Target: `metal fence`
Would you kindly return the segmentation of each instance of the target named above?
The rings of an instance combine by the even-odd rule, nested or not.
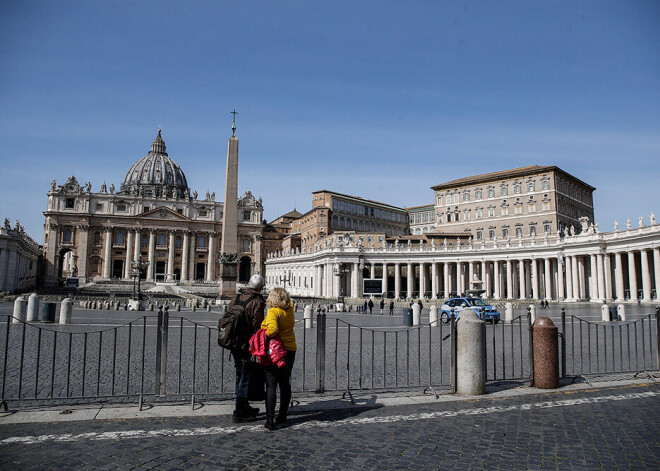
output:
[[[138,401],[141,407],[144,400],[190,400],[193,404],[202,398],[229,398],[235,389],[235,369],[229,352],[217,346],[217,328],[160,312],[114,327],[80,333],[80,326],[26,323],[9,316],[0,316],[1,405],[6,411],[8,401],[26,401],[89,400]],[[407,388],[422,388],[437,395],[437,389],[448,388],[455,392],[456,376],[456,321],[415,326],[378,328],[355,325],[338,318],[327,319],[325,313],[318,313],[314,329],[306,329],[302,320],[296,322],[297,353],[292,375],[292,390],[297,393],[335,391],[348,395],[357,390],[399,390]],[[616,373],[638,373],[660,369],[660,311],[629,322],[591,322],[563,313],[559,327],[561,377]],[[509,322],[485,326],[485,376],[487,381],[530,380],[533,376],[531,316],[529,312]]]

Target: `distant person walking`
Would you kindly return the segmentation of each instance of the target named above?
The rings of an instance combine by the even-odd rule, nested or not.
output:
[[[372,309],[373,311],[374,304],[372,299],[370,299],[368,303],[369,313],[370,314],[372,314]]]
[[[382,315],[384,314],[384,310],[385,302],[383,298],[381,298],[380,305],[380,314]]]
[[[363,307],[363,311],[366,312],[368,307],[368,304],[366,299],[365,299]]]
[[[266,429],[273,430],[287,422],[288,409],[291,398],[291,390],[290,379],[297,348],[294,330],[295,320],[292,302],[288,293],[283,288],[274,288],[270,293],[266,302],[267,312],[261,328],[266,330],[266,337],[273,338],[279,336],[286,350],[285,365],[280,367],[273,365],[264,367],[266,375],[266,421],[264,425]],[[280,402],[279,413],[275,416],[275,410],[277,399],[277,387],[280,391]]]
[[[391,300],[389,304],[389,315],[393,315],[394,308],[395,304],[394,305],[394,300]]]

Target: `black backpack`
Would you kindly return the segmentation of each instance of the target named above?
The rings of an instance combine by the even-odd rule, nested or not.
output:
[[[224,348],[234,351],[242,349],[247,345],[252,334],[252,327],[249,323],[245,311],[246,306],[254,299],[260,297],[260,295],[254,295],[243,302],[239,302],[240,294],[238,294],[233,304],[224,315],[223,317],[218,320],[218,345]]]

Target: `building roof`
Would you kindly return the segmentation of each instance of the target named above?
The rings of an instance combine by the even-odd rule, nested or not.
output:
[[[430,210],[434,209],[434,205],[432,204],[428,204],[424,205],[420,205],[418,206],[406,207],[405,209],[410,212],[411,211],[415,211],[415,212],[419,211]]]
[[[294,208],[295,209],[291,211],[277,218],[277,219],[282,218],[288,218],[299,219],[303,215]]]
[[[314,194],[321,193],[323,192],[345,198],[352,199],[366,203],[377,205],[393,209],[399,211],[406,212],[406,209],[381,202],[364,198],[363,197],[344,194],[329,190],[322,190],[315,191],[311,193]]]
[[[597,189],[555,166],[546,166],[532,165],[529,166],[506,170],[466,177],[454,180],[431,187],[435,191],[487,182],[497,180],[513,178],[546,172],[559,172],[581,183],[593,191]]]

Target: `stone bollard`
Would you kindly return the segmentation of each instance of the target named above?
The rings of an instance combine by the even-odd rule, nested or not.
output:
[[[438,315],[437,306],[433,304],[430,308],[429,316],[429,320],[431,327],[437,327],[439,326],[438,321]]]
[[[196,306],[194,303],[192,306],[192,311],[195,312],[196,310]]]
[[[511,302],[507,302],[505,305],[505,322],[510,323],[513,321],[513,306]]]
[[[533,325],[537,317],[536,314],[536,305],[534,304],[530,304],[528,308],[529,311],[531,316],[531,321],[532,325]]]
[[[207,305],[206,311],[209,312],[211,311],[211,307],[210,305],[211,304]]]
[[[456,379],[457,393],[464,395],[479,395],[485,393],[485,324],[474,311],[465,309],[461,312],[460,319],[456,324],[457,344],[457,368]]]
[[[82,308],[86,307],[85,306],[84,303],[85,303],[84,301],[80,301],[79,303],[79,307]]]
[[[60,311],[59,324],[70,324],[71,322],[72,312],[73,308],[73,304],[70,298],[65,298],[61,304]]]
[[[114,309],[115,307],[115,310],[119,310],[120,308],[120,303],[121,302],[117,301],[115,303]]]
[[[14,301],[13,318],[12,323],[25,322],[26,318],[28,302],[25,298],[20,296]]]
[[[307,304],[304,308],[304,319],[305,329],[309,329],[313,328],[313,313],[312,306]]]
[[[534,324],[532,329],[533,339],[533,361],[534,369],[533,386],[545,389],[555,389],[559,387],[559,373],[558,328],[553,324],[552,320],[546,317],[540,317]]]
[[[420,304],[414,303],[412,307],[413,313],[413,325],[420,325],[420,321],[421,309],[419,305]]]
[[[609,308],[605,303],[601,307],[601,320],[605,322],[609,322],[611,319]]]
[[[181,309],[181,306],[178,302],[175,306],[175,310],[178,311],[182,310]]]
[[[155,310],[154,309],[154,304],[152,303],[151,302],[148,306],[148,310],[151,311]]]
[[[626,312],[625,307],[623,304],[619,304],[617,307],[617,311],[618,317],[620,321],[626,321]]]
[[[26,320],[28,322],[33,322],[37,321],[39,316],[39,312],[40,298],[36,293],[32,293],[28,299],[27,311]]]

